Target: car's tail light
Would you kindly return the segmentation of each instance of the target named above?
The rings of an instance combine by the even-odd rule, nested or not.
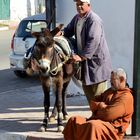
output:
[[[15,35],[14,33],[11,41],[11,49],[14,49],[14,39]]]

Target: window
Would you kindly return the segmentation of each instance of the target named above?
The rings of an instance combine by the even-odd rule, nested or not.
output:
[[[39,32],[43,29],[41,28],[47,28],[47,24],[46,21],[42,21],[30,20],[32,21],[28,20],[22,20],[24,21],[20,21],[22,22],[20,23],[18,28],[16,32],[16,36],[19,37],[23,37],[27,36],[31,37],[31,33],[34,32]]]

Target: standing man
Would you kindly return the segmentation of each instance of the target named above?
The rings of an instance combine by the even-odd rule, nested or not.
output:
[[[78,14],[75,15],[71,21],[64,30],[64,36],[69,38],[73,36],[75,36],[77,47],[77,49],[74,48],[73,52],[72,57],[75,62],[81,62],[81,67],[82,65],[81,72],[81,77],[83,89],[89,103],[93,99],[95,95],[98,95],[102,93],[106,90],[107,86],[107,81],[110,77],[111,69],[111,60],[108,48],[106,41],[103,27],[101,18],[95,13],[91,10],[90,0],[75,0]]]

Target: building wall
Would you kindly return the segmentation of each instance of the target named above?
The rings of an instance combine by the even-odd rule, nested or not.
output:
[[[27,1],[25,0],[11,0],[10,3],[10,19],[13,20],[20,20],[27,16],[27,7],[26,9]]]
[[[135,1],[131,0],[91,0],[91,4],[92,8],[103,20],[106,37],[110,51],[112,60],[113,68],[121,67],[125,69],[128,75],[128,82],[132,87],[133,73],[133,59],[134,39],[134,19]],[[66,25],[69,22],[76,12],[75,3],[71,0],[61,0],[60,4],[60,0],[56,0],[57,12],[57,21]]]
[[[101,16],[104,22],[106,36],[109,48],[111,53],[113,68],[119,67],[123,67],[126,71],[128,75],[128,82],[132,87],[133,79],[133,61],[134,41],[134,26],[135,6],[135,1],[133,0],[116,0],[118,1],[112,0],[103,1],[101,0],[94,0],[94,6],[92,2],[92,7],[93,5],[96,12]]]
[[[10,0],[0,0],[0,20],[8,20],[10,17]]]
[[[45,8],[45,1],[43,0],[11,0],[10,3],[10,19],[13,20],[17,20],[19,21],[24,18],[28,16],[29,16],[42,12],[44,12]]]

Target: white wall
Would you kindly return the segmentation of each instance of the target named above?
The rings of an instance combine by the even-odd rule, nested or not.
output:
[[[25,0],[10,0],[10,19],[13,20],[20,20],[25,17],[27,16],[27,7],[26,9],[27,1]]]
[[[134,19],[135,1],[133,0],[91,0],[91,5],[94,10],[103,20],[105,31],[106,37],[110,51],[112,59],[113,68],[121,67],[125,69],[128,75],[128,82],[132,87],[133,73],[133,59],[134,39]],[[57,4],[56,3],[57,9],[57,19],[59,22],[67,24],[76,12],[75,3],[71,0],[61,0],[56,0]]]
[[[28,0],[28,2],[27,4],[27,0],[10,0],[10,18],[11,20],[15,20],[19,21],[26,17],[27,17],[28,13],[27,15],[27,5],[28,7],[29,8],[31,8],[28,10],[31,10],[31,15],[34,15],[35,13],[35,0]],[[29,4],[31,5],[28,5]]]
[[[134,39],[134,25],[135,5],[135,1],[133,0],[106,0],[108,1],[100,0],[94,0],[94,2],[92,2],[92,6],[94,9],[100,16],[103,20],[104,22],[104,26],[107,40],[111,55],[112,59],[113,68],[119,67],[123,67],[126,71],[128,75],[128,82],[132,87],[133,73],[133,59]]]
[[[56,14],[57,12],[56,18],[56,22],[63,23],[64,23],[66,26],[75,14],[76,13],[75,2],[74,4],[73,0],[56,0]]]

